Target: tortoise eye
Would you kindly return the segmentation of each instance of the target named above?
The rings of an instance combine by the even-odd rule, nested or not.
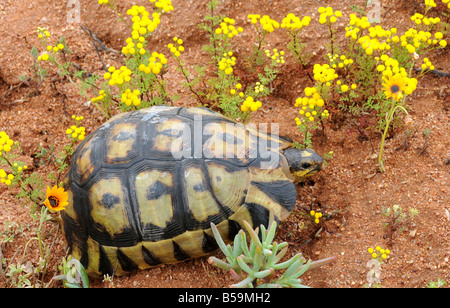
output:
[[[308,169],[312,166],[311,165],[310,163],[305,163],[307,162],[303,163],[302,162],[301,167],[304,169]]]

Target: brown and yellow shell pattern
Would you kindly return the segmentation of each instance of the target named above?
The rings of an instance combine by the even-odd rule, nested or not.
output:
[[[290,143],[275,136],[258,131],[253,127],[241,125],[206,108],[183,108],[158,106],[122,114],[112,118],[83,141],[74,154],[70,168],[65,179],[65,187],[69,194],[69,205],[62,214],[63,230],[72,255],[84,265],[88,273],[94,275],[113,274],[118,275],[167,263],[173,263],[207,254],[218,248],[210,227],[211,222],[216,225],[224,239],[231,241],[240,229],[244,219],[254,226],[268,223],[269,212],[272,208],[278,221],[286,218],[295,206],[297,191],[282,152]],[[273,164],[269,169],[263,164]]]

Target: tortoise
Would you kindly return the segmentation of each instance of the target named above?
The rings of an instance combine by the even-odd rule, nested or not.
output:
[[[106,274],[122,275],[136,270],[177,262],[211,253],[218,248],[211,230],[211,223],[215,224],[224,240],[230,242],[243,226],[243,219],[253,226],[268,225],[269,213],[273,209],[276,221],[284,220],[294,208],[297,197],[296,182],[321,170],[323,159],[311,149],[303,150],[292,148],[292,141],[249,125],[245,126],[207,108],[155,106],[116,115],[83,140],[74,153],[69,170],[64,179],[64,188],[68,191],[69,205],[61,214],[63,230],[71,254],[81,262],[90,276],[100,276]]]

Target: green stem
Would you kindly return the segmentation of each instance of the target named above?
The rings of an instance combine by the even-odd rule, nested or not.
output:
[[[329,29],[330,35],[331,51],[331,55],[334,56],[334,37],[333,33],[332,26],[331,22],[328,22]]]
[[[37,236],[32,238],[29,240],[28,241],[25,246],[23,255],[24,257],[29,243],[34,240],[37,240],[39,244],[40,255],[42,260],[44,260],[43,246],[45,245],[42,240],[41,237],[41,230],[44,220],[43,216],[44,218],[46,215],[48,210],[47,207],[44,206],[42,211],[41,212],[40,220],[38,230],[37,228],[36,234]]]
[[[383,152],[386,136],[389,128],[394,116],[396,110],[399,108],[406,113],[408,113],[405,108],[401,106],[398,102],[394,102],[392,105],[390,110],[386,116],[386,124],[384,132],[382,137],[379,154],[378,161],[380,172],[384,173],[385,169],[383,163]]]
[[[385,140],[387,133],[388,130],[390,125],[390,121],[388,121],[387,120],[386,125],[382,138],[381,143],[378,160],[379,168],[382,173],[385,171],[383,164],[383,152]]]
[[[42,261],[43,260],[45,260],[44,256],[43,247],[44,244],[41,238],[41,230],[43,223],[45,220],[48,210],[48,208],[44,206],[42,210],[41,211],[39,226],[37,232],[37,237],[39,244],[40,253]]]
[[[197,99],[202,106],[206,105],[205,104],[202,99],[201,97],[193,88],[190,81],[189,80],[188,73],[187,73],[181,60],[179,60],[176,56],[175,59],[178,64],[180,68],[180,70],[187,82],[187,85],[192,93],[197,97]]]
[[[170,102],[170,103],[172,106],[174,105],[171,99],[167,93],[165,89],[164,82],[165,81],[160,81],[158,77],[156,75],[155,78],[160,88],[160,91],[166,101],[165,102],[165,103]],[[162,76],[161,74],[161,78],[163,78]]]

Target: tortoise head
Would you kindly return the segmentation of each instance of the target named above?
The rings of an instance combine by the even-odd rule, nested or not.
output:
[[[289,166],[289,170],[295,179],[295,183],[302,181],[306,178],[319,172],[322,168],[323,162],[323,158],[311,149],[306,149],[304,150],[292,148],[289,148],[284,151],[284,155],[288,162]]]

